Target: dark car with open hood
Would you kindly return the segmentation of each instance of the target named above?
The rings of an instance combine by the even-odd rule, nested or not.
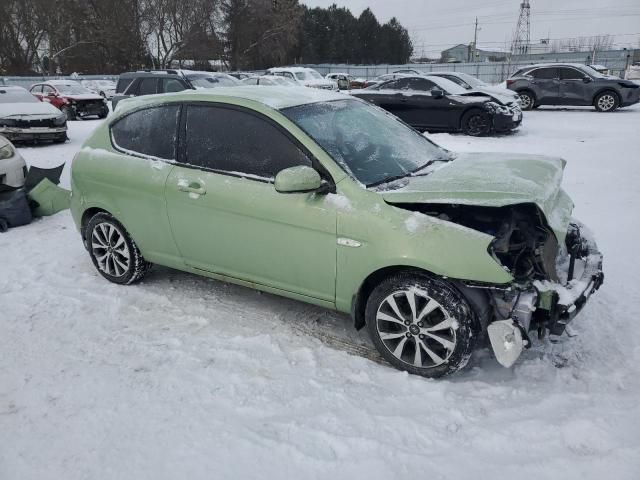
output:
[[[67,118],[65,114],[50,104],[41,102],[24,88],[17,86],[0,86],[0,135],[4,136],[13,142],[63,142],[67,140]]]
[[[351,93],[352,95],[368,101],[388,111],[416,129],[423,131],[444,131],[461,132],[474,136],[481,136],[496,133],[506,133],[516,129],[522,122],[522,113],[516,100],[478,91],[469,91],[446,78],[419,76],[405,76]]]

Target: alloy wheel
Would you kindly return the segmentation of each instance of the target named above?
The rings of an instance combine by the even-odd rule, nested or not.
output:
[[[527,94],[520,94],[520,98],[521,106],[522,110],[527,110],[531,108],[532,106],[533,100],[531,96]]]
[[[98,267],[102,272],[114,277],[121,277],[129,271],[131,263],[131,255],[123,234],[115,225],[105,222],[96,225],[92,232],[91,241],[92,252],[97,262]]]
[[[470,117],[468,121],[467,132],[471,135],[480,135],[484,133],[488,130],[489,126],[489,121],[485,115],[477,114]]]
[[[418,368],[433,368],[447,362],[454,351],[456,346],[456,336],[457,322],[441,304],[429,296],[427,292],[416,287],[392,292],[380,304],[376,314],[376,326],[378,334],[385,348],[400,361]]]
[[[615,105],[616,100],[613,96],[612,94],[605,94],[601,96],[600,96],[598,100],[598,107],[603,111],[607,111],[612,109]]]

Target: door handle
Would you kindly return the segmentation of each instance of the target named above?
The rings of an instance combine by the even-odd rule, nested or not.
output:
[[[206,195],[206,189],[200,184],[196,182],[187,183],[185,182],[178,182],[178,190],[187,193],[201,195]]]

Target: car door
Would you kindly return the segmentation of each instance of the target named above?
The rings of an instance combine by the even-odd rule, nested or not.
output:
[[[177,134],[180,105],[175,104],[152,107],[134,111],[119,119],[110,126],[110,137],[113,148],[108,162],[95,161],[95,173],[92,177],[99,186],[96,190],[103,198],[94,197],[98,207],[107,206],[113,215],[124,224],[149,261],[162,263],[171,265],[179,261],[168,220],[164,198],[165,183],[176,159],[177,143]]]
[[[405,107],[406,122],[415,127],[420,129],[424,128],[436,130],[448,130],[454,127],[455,112],[446,96],[437,98],[432,95],[431,90],[436,89],[441,90],[436,83],[424,78],[417,78],[413,78],[401,79],[397,81],[402,83],[404,91],[401,100]]]
[[[42,100],[45,102],[50,103],[57,108],[62,108],[65,104],[66,100],[59,93],[54,87],[47,85],[42,85]]]
[[[326,201],[326,196],[311,193],[280,194],[274,189],[273,178],[276,173],[290,166],[314,164],[309,156],[298,144],[271,121],[252,111],[236,107],[200,103],[185,106],[182,125],[184,147],[180,161],[168,178],[165,194],[168,214],[176,244],[186,264],[197,269],[211,272],[329,302],[335,300],[336,238],[337,207]]]
[[[558,104],[560,97],[560,82],[557,68],[546,67],[548,68],[539,68],[532,71],[527,75],[532,77],[530,84],[536,96],[537,103],[542,104]]]
[[[589,93],[591,78],[583,72],[575,68],[569,67],[558,68],[560,81],[560,97],[562,104],[569,105],[591,105],[591,96]]]

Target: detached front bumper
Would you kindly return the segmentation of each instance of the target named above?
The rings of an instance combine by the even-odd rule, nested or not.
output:
[[[62,127],[56,127],[52,128],[46,127],[19,128],[11,127],[0,127],[0,135],[4,136],[12,142],[24,142],[59,141],[67,138],[67,126]]]

